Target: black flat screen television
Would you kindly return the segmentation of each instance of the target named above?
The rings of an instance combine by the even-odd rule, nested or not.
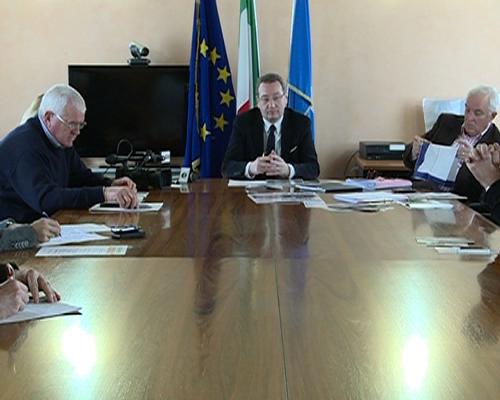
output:
[[[189,66],[161,66],[95,65],[68,65],[69,85],[78,90],[85,100],[87,108],[86,117],[87,126],[81,132],[74,145],[81,157],[105,157],[116,152],[118,142],[123,139],[130,140],[135,150],[148,150],[159,151],[170,150],[172,157],[183,157],[185,150],[185,140],[186,132],[189,70]],[[119,154],[127,154],[129,150],[128,146],[122,145]]]

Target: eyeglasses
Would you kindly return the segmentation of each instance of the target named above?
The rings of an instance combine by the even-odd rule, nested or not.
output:
[[[271,97],[265,96],[259,97],[259,101],[265,104],[272,103],[270,102],[276,103],[282,99],[285,95],[283,92],[282,94],[278,95],[276,95],[270,98]]]
[[[56,113],[54,113],[54,114],[58,120],[71,130],[73,131],[76,130],[82,130],[87,124],[85,121],[80,123],[81,122],[69,122],[64,119],[59,115]]]

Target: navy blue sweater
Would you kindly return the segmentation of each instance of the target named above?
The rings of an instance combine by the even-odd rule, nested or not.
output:
[[[37,116],[11,131],[0,143],[0,219],[12,218],[19,222],[30,222],[40,217],[44,212],[50,215],[61,209],[87,208],[96,203],[104,201],[103,186],[109,185],[110,181],[97,174],[92,173],[82,162],[79,156],[73,148],[57,148],[48,140]]]

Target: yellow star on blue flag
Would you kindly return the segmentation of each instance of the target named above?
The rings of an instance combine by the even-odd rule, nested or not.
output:
[[[215,0],[196,0],[193,25],[192,43],[188,100],[188,118],[184,166],[198,169],[200,177],[221,177],[221,166],[228,143],[235,114],[235,97],[230,68]]]

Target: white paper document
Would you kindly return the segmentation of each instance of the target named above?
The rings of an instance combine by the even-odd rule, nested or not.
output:
[[[228,187],[263,187],[265,186],[267,181],[265,180],[240,180],[230,179],[228,182]]]
[[[417,160],[414,176],[415,178],[432,181],[445,186],[452,186],[455,181],[459,168],[458,160],[456,157],[458,145],[446,146],[429,143],[423,143],[419,156]]]
[[[108,239],[111,237],[97,234],[96,232],[108,232],[111,230],[108,226],[100,224],[92,224],[90,223],[86,224],[81,224],[61,225],[61,235],[53,238],[46,242],[39,245],[41,247],[62,245],[72,243],[80,243],[89,241],[104,240]]]
[[[464,200],[468,198],[451,192],[444,192],[431,192],[413,193],[409,193],[407,196],[410,201],[433,200]]]
[[[311,192],[267,192],[263,193],[249,193],[248,197],[257,204],[289,203],[302,203],[308,201],[316,201],[320,200],[319,196],[315,193]]]
[[[61,236],[53,237],[47,242],[40,244],[40,247],[51,246],[59,246],[64,244],[89,242],[95,240],[104,240],[109,239],[109,236],[100,235],[95,232],[108,232],[112,229],[110,227],[102,224],[72,224],[70,225],[61,225]]]
[[[429,200],[427,201],[413,201],[405,202],[401,203],[407,208],[410,209],[421,210],[438,209],[442,209],[449,210],[453,208],[453,204],[448,202],[444,202],[435,200]]]
[[[327,206],[325,201],[319,197],[315,198],[302,201],[305,208],[318,208],[327,209]]]
[[[121,208],[118,204],[108,203],[99,203],[89,208],[89,212],[100,213],[112,213],[121,212],[130,213],[134,213],[155,212],[160,210],[163,206],[163,202],[146,202],[138,204],[140,205],[136,208]]]
[[[85,223],[80,224],[65,224],[61,225],[61,234],[67,233],[71,233],[75,231],[83,231],[89,233],[97,233],[110,232],[111,228],[105,224]]]
[[[51,238],[49,241],[40,244],[39,246],[42,247],[57,246],[74,243],[81,243],[91,241],[96,241],[110,239],[110,237],[101,235],[95,233],[91,233],[81,232],[82,233],[61,234],[61,236]]]
[[[28,303],[23,310],[7,318],[0,320],[0,325],[15,323],[32,320],[57,316],[78,313],[82,308],[62,303]]]
[[[398,194],[390,192],[384,191],[376,191],[374,192],[364,192],[348,193],[336,194],[333,196],[336,200],[344,202],[357,204],[360,203],[389,203],[399,201],[404,201],[409,197],[405,194]]]
[[[39,250],[36,255],[38,257],[54,257],[77,256],[118,256],[125,255],[127,250],[128,245],[116,245],[106,246],[97,245],[95,246],[54,246],[44,247]]]

